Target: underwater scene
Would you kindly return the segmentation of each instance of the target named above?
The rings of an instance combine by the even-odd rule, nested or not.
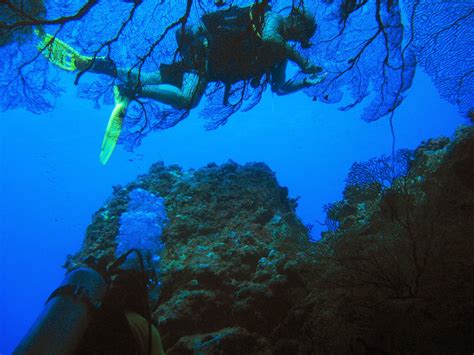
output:
[[[474,343],[474,0],[0,0],[0,354],[473,354]]]

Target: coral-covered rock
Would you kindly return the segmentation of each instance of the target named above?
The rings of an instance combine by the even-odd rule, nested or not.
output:
[[[188,353],[192,352],[199,354],[207,353],[214,354],[239,354],[248,353],[249,349],[253,349],[258,348],[258,339],[256,334],[251,334],[243,328],[233,327],[235,328],[226,328],[216,332],[204,334],[200,334],[189,336],[184,336],[171,348],[167,352],[168,355]]]
[[[171,354],[194,353],[243,353],[270,352],[275,343],[284,348],[285,339],[281,328],[291,313],[293,305],[307,295],[300,273],[305,257],[302,253],[309,245],[307,231],[294,214],[295,202],[289,199],[287,189],[279,186],[273,173],[265,164],[257,163],[242,166],[232,162],[222,165],[210,164],[202,169],[185,171],[176,166],[165,167],[162,163],[153,165],[148,173],[125,187],[117,187],[112,198],[95,214],[93,222],[89,227],[83,247],[80,252],[69,260],[68,268],[83,264],[103,268],[113,260],[119,234],[121,217],[129,209],[130,191],[144,191],[164,199],[168,221],[161,236],[165,246],[161,254],[159,273],[161,282],[159,303],[154,316],[165,346]]]
[[[474,290],[474,158],[474,126],[459,129],[453,140],[441,138],[424,141],[414,152],[406,173],[395,178],[392,184],[374,194],[366,193],[371,186],[358,183],[356,194],[344,194],[344,200],[331,205],[328,210],[328,216],[336,228],[326,233],[323,241],[319,242],[315,262],[321,265],[311,281],[313,293],[306,301],[313,313],[304,320],[320,353],[468,353],[474,346],[474,307],[472,301]],[[380,170],[369,170],[376,178]]]

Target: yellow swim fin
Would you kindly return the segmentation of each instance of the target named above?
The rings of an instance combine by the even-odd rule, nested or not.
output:
[[[114,150],[120,135],[122,127],[123,120],[125,116],[130,100],[127,96],[121,94],[118,87],[115,85],[114,90],[115,106],[109,119],[105,134],[102,143],[100,155],[99,159],[102,165],[106,164],[111,156]]]
[[[38,30],[35,30],[35,34],[39,37],[40,40],[37,44],[37,49],[52,63],[62,69],[69,71],[73,71],[77,70],[77,62],[86,63],[89,61],[93,60],[93,57],[84,56],[80,54],[73,48],[64,42],[58,39],[54,36]]]

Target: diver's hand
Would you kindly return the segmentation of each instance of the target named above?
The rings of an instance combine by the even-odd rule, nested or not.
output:
[[[319,84],[320,83],[326,79],[327,73],[323,72],[325,73],[313,74],[309,75],[305,77],[303,81],[306,87],[308,87]]]

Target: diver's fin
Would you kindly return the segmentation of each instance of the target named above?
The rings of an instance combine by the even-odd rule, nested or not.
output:
[[[83,56],[73,48],[64,42],[51,35],[39,30],[35,30],[35,34],[39,37],[40,41],[37,44],[37,49],[52,63],[62,69],[69,71],[74,71],[78,69],[78,63],[83,64],[79,66],[85,67],[83,63],[87,63],[95,58],[91,57]]]
[[[123,120],[125,116],[130,100],[128,97],[121,94],[118,86],[114,86],[114,90],[115,106],[109,119],[105,134],[102,143],[100,155],[99,159],[102,165],[106,164],[110,158],[114,150],[120,135],[122,127]]]

